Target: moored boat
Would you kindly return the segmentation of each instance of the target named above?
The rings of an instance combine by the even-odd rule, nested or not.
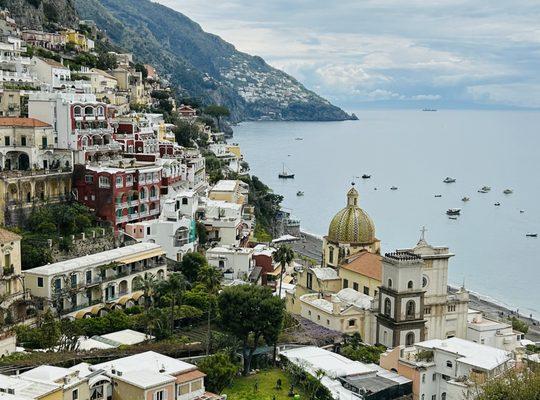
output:
[[[370,179],[371,177],[371,175],[365,174],[363,174],[362,177],[362,179]]]
[[[457,216],[449,216],[448,218],[453,220],[457,220],[458,219]]]
[[[456,182],[456,179],[455,178],[447,177],[442,181],[445,183],[452,183]]]
[[[389,189],[394,190],[398,190],[398,187],[394,186],[393,186]]]
[[[495,206],[499,206],[502,204],[499,202],[494,203]]]
[[[448,215],[460,215],[461,209],[459,208],[451,208],[446,211],[447,216]]]
[[[281,179],[293,179],[295,176],[295,174],[291,172],[286,170],[285,166],[283,163],[283,168],[282,172],[278,174],[278,177]]]
[[[513,190],[511,189],[506,189],[502,192],[505,194],[512,194],[513,192]]]
[[[463,202],[467,202],[471,199],[470,198],[466,196],[461,199]]]
[[[526,237],[536,237],[539,235],[536,233],[528,233],[527,232]]]
[[[439,198],[443,196],[440,194],[435,194],[434,196],[435,198]]]
[[[486,192],[489,192],[491,189],[491,187],[489,186],[484,186],[480,189]]]
[[[302,191],[298,191],[296,195],[299,196],[304,196],[304,192]]]

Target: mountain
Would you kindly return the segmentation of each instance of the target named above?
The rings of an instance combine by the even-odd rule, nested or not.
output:
[[[14,18],[21,29],[27,28],[32,29],[53,29],[57,26],[70,27],[74,27],[79,19],[78,15],[71,0],[0,0],[0,9],[5,8],[9,10],[12,17]]]
[[[237,51],[233,45],[212,34],[206,32],[196,23],[184,15],[162,5],[146,0],[72,0],[81,18],[94,20],[100,29],[104,30],[113,43],[134,54],[138,60],[154,65],[160,73],[168,78],[173,85],[178,87],[182,95],[198,98],[205,104],[218,103],[230,107],[232,121],[260,119],[305,120],[344,120],[352,117],[305,87],[291,76],[270,66],[262,58]]]

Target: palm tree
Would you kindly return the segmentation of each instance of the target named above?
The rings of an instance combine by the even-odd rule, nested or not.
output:
[[[280,279],[279,290],[278,295],[281,300],[282,286],[283,276],[285,272],[286,268],[293,260],[295,255],[293,250],[289,246],[285,245],[281,245],[273,254],[273,260],[280,265],[281,269],[280,274]],[[278,342],[274,343],[273,356],[274,363],[275,365],[277,354],[277,343]]]
[[[135,281],[134,288],[136,290],[142,290],[144,295],[145,301],[145,306],[148,310],[152,304],[152,300],[155,294],[156,289],[157,285],[157,281],[155,275],[146,271],[142,278],[140,278]]]
[[[285,272],[287,266],[293,261],[295,256],[294,251],[290,247],[286,245],[281,245],[273,254],[273,260],[280,265],[281,269],[280,273],[279,298],[281,298],[282,286],[283,276]]]
[[[172,334],[174,328],[174,315],[177,299],[184,293],[188,286],[188,282],[187,281],[182,273],[176,272],[169,276],[168,280],[162,282],[160,286],[160,290],[170,296],[170,329]]]
[[[198,279],[202,284],[206,286],[207,290],[210,295],[215,295],[219,290],[221,285],[222,273],[220,270],[213,266],[209,265],[204,265],[201,269],[198,274]],[[212,303],[209,298],[207,322],[207,336],[206,355],[209,354],[211,338],[211,328],[210,330],[211,317]]]

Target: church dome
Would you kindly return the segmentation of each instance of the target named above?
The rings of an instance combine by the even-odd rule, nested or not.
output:
[[[358,206],[359,193],[353,186],[347,194],[347,206],[338,212],[331,221],[329,228],[327,239],[334,242],[357,244],[371,244],[376,241],[375,234],[375,227],[373,222],[367,213]]]

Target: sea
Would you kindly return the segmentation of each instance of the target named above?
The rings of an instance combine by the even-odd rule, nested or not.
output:
[[[244,122],[235,127],[232,142],[239,144],[252,173],[284,198],[282,206],[301,221],[302,230],[317,235],[326,235],[331,217],[346,204],[346,193],[354,181],[360,195],[359,204],[373,219],[383,252],[415,246],[424,226],[426,240],[433,245],[448,246],[455,255],[449,263],[449,285],[465,287],[486,300],[492,301],[527,316],[540,317],[540,238],[526,237],[527,233],[540,233],[540,112],[518,111],[439,110],[435,112],[411,110],[361,110],[356,112],[359,121],[327,122]],[[455,220],[445,215],[448,208],[462,208],[461,215]],[[294,179],[284,180],[277,177],[284,167],[296,175]],[[488,193],[477,192],[483,186],[492,187]],[[456,178],[455,183],[443,183],[446,177]],[[513,189],[513,194],[503,194],[504,189]],[[361,179],[362,174],[372,175],[370,179]],[[470,202],[461,202],[464,196],[470,197]],[[297,196],[297,191],[303,191],[305,196]]]

